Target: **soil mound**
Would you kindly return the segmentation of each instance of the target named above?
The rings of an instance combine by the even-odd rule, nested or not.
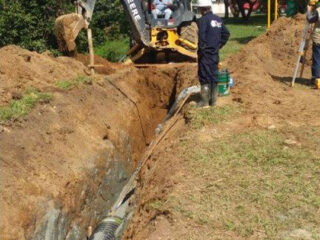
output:
[[[244,61],[251,63],[250,67],[259,67],[273,73],[282,74],[293,73],[292,69],[295,65],[298,54],[298,50],[301,39],[303,27],[304,27],[305,19],[304,15],[298,15],[293,18],[279,18],[264,35],[253,40],[238,54],[229,59],[228,64],[229,67],[242,66]]]
[[[95,54],[94,59],[95,71],[98,73],[102,74],[106,74],[106,75],[114,73],[116,70],[117,69],[121,67],[121,64],[113,63],[112,63],[105,59],[99,56],[96,56]],[[79,53],[74,56],[74,58],[77,60],[81,62],[86,66],[88,66],[90,63],[90,59],[89,55],[79,54]]]
[[[297,91],[302,87],[309,87],[311,75],[310,66],[310,62],[311,48],[307,57],[308,61],[304,73],[303,78],[299,78],[296,82],[302,84],[292,89],[290,86],[298,54],[298,50],[305,21],[305,15],[298,15],[293,18],[281,18],[273,24],[269,30],[263,35],[251,41],[237,54],[233,56],[226,61],[226,65],[230,70],[237,84],[233,91],[233,96],[235,100],[246,103],[252,113],[263,114],[274,121],[281,120],[291,120],[294,115],[294,121],[298,121],[302,122],[311,117],[310,121],[316,121],[313,115],[319,114],[319,107],[316,106],[315,102],[319,101],[318,91],[310,89],[307,91]]]
[[[41,54],[29,51],[13,45],[9,45],[0,49],[0,105],[7,104],[11,99],[13,93],[20,93],[29,88],[36,88],[40,90],[53,85],[58,81],[65,80],[70,80],[75,78],[80,75],[85,75],[86,66],[85,66],[80,62],[68,57],[60,57],[56,58],[51,56],[46,53]]]

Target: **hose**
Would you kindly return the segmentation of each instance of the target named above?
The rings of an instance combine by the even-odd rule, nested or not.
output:
[[[122,219],[117,217],[111,216],[113,217],[108,217],[104,219],[100,222],[99,223],[90,237],[89,240],[114,240],[116,239],[115,234],[118,228],[121,224],[122,223]]]
[[[114,205],[109,213],[111,216],[105,218],[100,222],[98,224],[93,233],[88,240],[115,240],[122,228],[124,227],[125,223],[124,218],[126,221],[126,215],[128,214],[129,200],[133,194],[134,195],[136,184],[136,177],[145,163],[152,153],[152,152],[157,145],[165,135],[171,128],[176,121],[169,126],[166,126],[165,130],[158,136],[154,142],[150,145],[148,150],[145,154],[140,164],[135,171],[128,182],[123,189]],[[163,127],[162,125],[175,114],[179,113],[182,107],[190,96],[192,94],[200,92],[200,86],[193,86],[183,89],[182,91],[178,96],[174,103],[170,109],[165,119],[162,124],[159,124],[156,130],[160,128],[159,133]]]
[[[182,100],[191,94],[198,93],[200,92],[200,86],[195,85],[184,89],[181,91],[174,103],[171,107],[166,116],[163,122],[159,124],[155,130],[156,135],[157,135],[162,131],[163,125],[165,122],[173,116],[175,112],[177,107]]]

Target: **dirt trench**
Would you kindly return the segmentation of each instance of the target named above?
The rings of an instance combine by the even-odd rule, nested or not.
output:
[[[229,227],[223,227],[221,215],[226,216],[226,209],[232,209],[232,205],[241,206],[241,202],[238,197],[230,201],[230,197],[225,198],[222,193],[233,191],[230,183],[220,184],[223,180],[210,170],[206,173],[206,167],[201,168],[201,161],[208,161],[208,166],[220,161],[214,152],[209,156],[208,149],[214,148],[225,135],[235,139],[244,132],[264,131],[268,132],[277,131],[287,135],[286,138],[292,138],[292,129],[300,133],[301,140],[297,136],[297,141],[310,146],[316,152],[317,146],[315,142],[319,140],[318,136],[310,143],[305,143],[302,136],[306,133],[307,129],[311,128],[318,132],[320,125],[319,90],[313,89],[310,83],[310,59],[311,51],[308,52],[307,63],[303,77],[298,79],[294,89],[290,85],[297,57],[301,34],[305,21],[305,16],[299,14],[293,18],[279,18],[265,34],[252,40],[239,52],[233,55],[224,62],[224,66],[228,67],[236,84],[226,105],[234,108],[237,113],[217,122],[212,120],[204,121],[204,114],[209,114],[210,110],[196,110],[197,115],[203,122],[200,129],[191,123],[187,123],[182,116],[174,127],[148,160],[141,172],[138,190],[139,199],[133,218],[123,238],[140,240],[173,239],[276,239],[267,235],[266,231],[263,227],[255,230],[252,234],[243,236],[239,233],[231,231]],[[290,228],[280,233],[278,239],[317,239],[317,237],[295,237],[289,235],[295,226],[290,222]],[[237,164],[235,169],[226,170],[227,178],[233,175],[238,175],[240,171]],[[241,214],[236,208],[231,214],[238,220]],[[256,209],[249,213],[250,217],[256,212],[261,212],[262,206],[257,205]],[[201,152],[202,146],[209,143],[213,145]],[[215,170],[223,173],[224,166],[220,165]],[[184,115],[188,117],[188,105],[184,110]],[[241,229],[249,226],[240,221]],[[218,206],[217,199],[223,201],[223,206]],[[189,154],[187,147],[193,151],[196,155]],[[259,191],[250,188],[250,192],[255,194]],[[188,161],[194,161],[194,165],[188,165]],[[255,174],[256,170],[250,170],[250,174]],[[243,189],[240,182],[235,185]],[[194,143],[191,148],[187,142]],[[301,161],[306,161],[308,157],[304,157]],[[274,213],[274,208],[270,208],[270,212]],[[230,158],[224,165],[229,165]],[[249,206],[256,206],[251,201]],[[242,148],[246,143],[240,142]],[[281,226],[283,220],[276,225]],[[306,220],[306,215],[300,219]],[[287,161],[292,161],[290,156]],[[261,176],[255,176],[256,180]],[[295,202],[290,198],[289,202]],[[318,230],[316,222],[314,226]],[[195,160],[194,156],[200,158]],[[210,218],[202,217],[208,215]]]
[[[52,93],[52,100],[48,103],[40,103],[26,116],[18,119],[1,123],[0,128],[1,209],[1,240],[22,239],[85,239],[87,226],[93,226],[104,217],[142,155],[146,147],[152,140],[156,126],[164,119],[170,104],[182,89],[196,83],[194,68],[178,67],[159,68],[138,69],[131,67],[119,67],[111,76],[99,75],[90,84],[76,87],[70,90],[59,89],[52,84],[50,77],[41,90]],[[43,69],[29,68],[35,72],[31,73],[26,66],[25,76],[28,76],[29,80],[20,75],[18,82],[32,86],[41,81]],[[23,52],[24,64],[32,63],[33,59],[43,58],[34,53]],[[84,68],[76,60],[72,60],[75,71],[81,72]],[[10,79],[3,69],[1,79]],[[8,95],[3,94],[2,103],[8,102]],[[10,89],[9,85],[20,86],[12,82],[5,86]],[[28,54],[33,56],[29,62]],[[57,61],[51,58],[46,61]],[[21,70],[17,65],[17,71]]]

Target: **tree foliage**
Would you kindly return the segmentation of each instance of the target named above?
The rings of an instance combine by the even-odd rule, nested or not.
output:
[[[107,38],[112,39],[117,39],[121,38],[129,32],[129,25],[126,17],[120,0],[98,0],[95,9],[91,24],[95,35],[96,41],[100,43],[106,40]]]
[[[54,20],[60,15],[74,11],[74,6],[71,0],[0,0],[0,47],[10,44],[14,44],[19,45],[27,49],[41,52],[47,49],[57,49],[56,39],[54,35]],[[97,2],[92,21],[91,26],[93,30],[95,44],[102,44],[108,38],[115,39],[122,38],[128,31],[128,25],[126,21],[124,12],[122,8],[120,0],[97,0]],[[78,48],[81,50],[87,49],[85,33],[81,33],[78,39]]]
[[[308,5],[309,0],[295,0],[296,6],[298,12],[303,13],[306,11],[307,3]]]

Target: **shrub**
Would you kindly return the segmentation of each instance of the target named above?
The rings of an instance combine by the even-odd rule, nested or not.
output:
[[[121,57],[125,55],[129,48],[129,41],[128,39],[124,39],[122,40],[113,40],[105,41],[104,44],[99,46],[95,48],[95,54],[107,59],[110,61],[115,62],[119,61],[121,58]]]

